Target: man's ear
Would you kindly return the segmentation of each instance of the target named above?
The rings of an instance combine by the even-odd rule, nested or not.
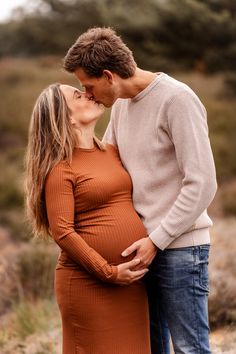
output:
[[[106,70],[103,70],[103,74],[106,79],[107,79],[109,83],[112,83],[114,79],[114,76],[112,72],[108,70],[104,69]]]

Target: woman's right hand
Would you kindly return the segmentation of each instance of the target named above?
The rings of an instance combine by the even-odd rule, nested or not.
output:
[[[130,261],[125,263],[120,264],[117,266],[118,270],[117,278],[116,279],[115,283],[121,285],[128,285],[135,281],[136,281],[143,277],[148,271],[148,269],[146,268],[139,270],[131,270],[140,263],[140,259],[134,259]]]

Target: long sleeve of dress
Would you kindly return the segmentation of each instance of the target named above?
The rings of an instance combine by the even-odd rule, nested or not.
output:
[[[103,281],[111,282],[115,282],[117,275],[117,266],[110,265],[103,257],[87,244],[79,234],[75,231],[74,222],[75,205],[74,194],[75,176],[69,164],[65,160],[54,167],[47,177],[45,185],[45,196],[47,213],[51,234],[56,243],[68,254],[71,259],[85,268],[88,272],[92,273],[97,277]]]

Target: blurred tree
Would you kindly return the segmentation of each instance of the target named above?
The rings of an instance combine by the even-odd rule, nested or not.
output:
[[[232,0],[198,0],[199,2],[206,3],[209,7],[211,9],[216,12],[219,12],[228,11],[233,19],[236,17],[236,1]]]
[[[50,54],[63,55],[80,33],[93,26],[111,26],[118,32],[133,51],[138,64],[147,69],[156,70],[163,70],[177,68],[193,68],[204,71],[212,72],[222,70],[236,71],[236,2],[227,0],[132,0],[128,1],[122,0],[39,0],[39,4],[32,13],[19,12],[17,16],[7,23],[0,24],[0,56],[14,55],[19,56],[34,56],[44,54]]]

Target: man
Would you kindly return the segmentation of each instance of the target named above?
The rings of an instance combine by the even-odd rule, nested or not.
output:
[[[86,90],[88,97],[108,107],[113,105],[110,122],[104,137],[104,142],[110,143],[118,147],[121,159],[132,178],[133,186],[133,202],[144,223],[149,236],[136,242],[122,253],[124,257],[136,251],[136,258],[142,259],[138,268],[150,265],[146,282],[149,297],[152,353],[169,353],[168,338],[165,321],[167,321],[174,347],[175,353],[198,354],[210,354],[207,302],[208,296],[208,258],[210,238],[208,229],[212,224],[206,210],[213,198],[217,189],[214,163],[209,140],[205,108],[196,95],[188,86],[163,73],[154,73],[138,68],[131,52],[111,28],[93,28],[81,35],[69,50],[64,61],[64,68],[69,72],[74,73]]]

